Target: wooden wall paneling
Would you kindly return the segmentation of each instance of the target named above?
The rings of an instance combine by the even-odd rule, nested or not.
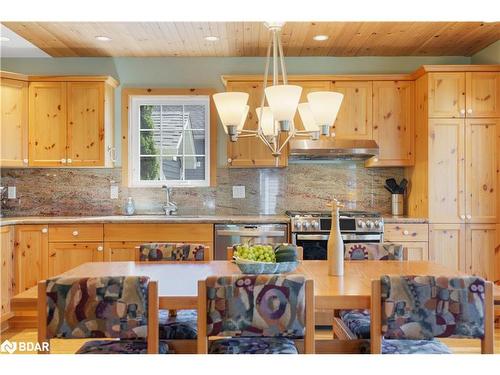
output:
[[[343,139],[373,139],[372,114],[372,81],[357,81],[353,82],[345,81],[333,81],[331,90],[344,94],[343,101],[333,128],[336,138]]]
[[[65,166],[67,155],[66,148],[67,144],[66,107],[66,82],[30,82],[29,91],[29,166]]]
[[[474,118],[481,117],[500,117],[500,73],[496,72],[467,72],[466,74],[466,116]]]
[[[28,82],[21,80],[8,79],[2,77],[0,82],[1,98],[0,110],[1,114],[0,131],[0,167],[26,167],[28,164]]]
[[[466,210],[465,209],[465,176],[464,172],[465,164],[465,127],[463,119],[433,119],[429,121],[429,136],[428,162],[429,178],[428,187],[429,209],[429,220],[433,223],[460,223],[465,221]]]
[[[67,141],[67,163],[71,166],[104,166],[105,153],[104,100],[104,84],[100,82],[67,82],[67,89],[68,112]]]
[[[497,153],[500,152],[497,147],[498,134],[500,131],[500,119],[468,119],[465,121],[466,157],[465,169],[466,183],[466,192],[465,197],[467,223],[497,223],[497,200],[499,199],[498,182],[499,167]]]

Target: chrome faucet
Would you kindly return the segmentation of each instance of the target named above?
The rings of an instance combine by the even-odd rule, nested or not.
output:
[[[161,186],[166,192],[166,201],[164,206],[163,204],[163,208],[165,212],[165,215],[169,216],[174,215],[177,213],[177,205],[175,202],[171,201],[172,188],[170,188],[166,185]]]

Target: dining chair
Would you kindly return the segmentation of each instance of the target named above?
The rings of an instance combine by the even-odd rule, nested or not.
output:
[[[158,290],[156,281],[150,281],[148,277],[138,276],[127,276],[125,277],[59,277],[38,282],[38,341],[40,345],[53,339],[99,339],[86,342],[75,354],[166,354],[169,346],[158,338]],[[48,353],[41,350],[39,353]]]
[[[193,262],[210,260],[210,248],[204,244],[178,243],[146,243],[138,246],[139,250],[139,261],[168,263],[175,262]],[[196,310],[167,310],[161,309],[159,312],[159,336],[161,340],[193,340],[197,338],[197,314]]]
[[[303,346],[300,352],[313,355],[315,351],[314,332],[314,289],[313,282],[298,274],[286,275],[248,275],[212,276],[198,282],[198,354],[299,354],[298,344]]]
[[[344,310],[334,311],[333,326],[333,331],[336,338],[349,340],[356,339],[370,339],[370,311],[367,309],[353,309],[351,310]],[[375,243],[351,243],[345,245],[344,259],[349,261],[368,260],[375,260],[379,261],[394,260],[402,261],[404,258],[403,245],[390,243],[381,244]]]
[[[370,345],[372,354],[448,354],[452,351],[443,343],[435,338],[472,338],[481,340],[481,354],[492,354],[494,350],[493,287],[492,283],[475,276],[448,277],[420,276],[390,276],[386,275],[377,280],[372,281],[371,309],[372,315],[371,336]]]
[[[227,256],[227,260],[230,261],[234,258],[233,257],[235,250],[235,246],[233,246],[227,247],[227,253],[226,251]],[[299,260],[303,260],[303,247],[300,246],[296,246],[297,252],[297,259]]]

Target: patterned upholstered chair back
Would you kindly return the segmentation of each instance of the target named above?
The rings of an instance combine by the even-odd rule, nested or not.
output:
[[[201,261],[205,260],[207,249],[203,244],[175,243],[150,243],[146,244],[139,245],[139,261]]]
[[[388,339],[431,339],[435,337],[454,337],[483,338],[485,331],[485,303],[485,280],[474,276],[455,277],[411,276],[382,276],[381,281],[381,310],[382,332],[383,336]]]
[[[273,337],[303,337],[305,332],[305,307],[306,279],[300,275],[235,275],[220,277],[209,277],[206,281],[207,307],[207,336],[250,336]]]
[[[148,299],[148,292],[149,278],[145,277],[129,276],[125,277],[110,277],[80,278],[62,277],[46,280],[46,291],[47,321],[46,330],[46,338],[118,338],[127,339],[147,337]]]
[[[365,243],[350,243],[345,245],[344,259],[349,260],[403,260],[403,246],[399,244],[387,244]]]

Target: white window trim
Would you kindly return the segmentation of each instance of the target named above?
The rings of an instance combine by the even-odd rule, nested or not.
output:
[[[211,128],[210,121],[210,97],[206,95],[129,95],[128,128],[128,153],[129,157],[128,170],[128,187],[160,187],[164,185],[171,187],[206,187],[210,186],[210,168],[212,155],[210,155],[210,133]],[[165,100],[168,100],[168,104],[179,105],[205,104],[205,180],[167,180],[145,181],[140,181],[140,131],[140,116],[139,107],[141,104],[166,105]]]

